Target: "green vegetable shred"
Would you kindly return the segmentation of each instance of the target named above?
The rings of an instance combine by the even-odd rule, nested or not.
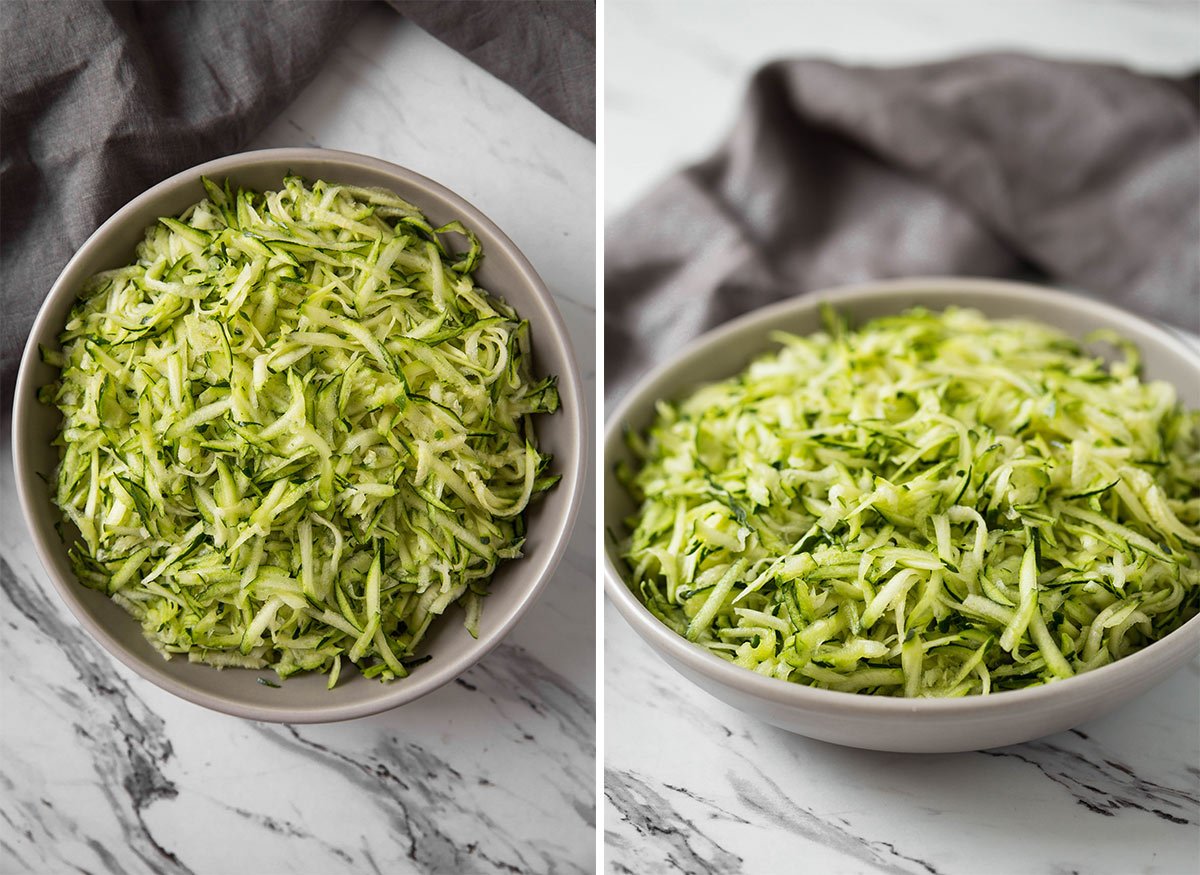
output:
[[[271,667],[282,678],[304,670],[328,672],[332,688],[346,659],[370,678],[405,677],[431,622],[456,602],[465,608],[467,628],[475,635],[488,582],[499,562],[522,555],[525,507],[557,481],[537,447],[531,415],[558,409],[555,378],[531,378],[528,327],[511,308],[476,285],[471,277],[482,255],[478,239],[458,222],[434,229],[417,208],[390,193],[288,178],[277,192],[258,193],[205,182],[207,199],[149,228],[132,265],[98,274],[88,282],[56,349],[42,353],[62,374],[41,396],[64,414],[55,501],[80,534],[69,553],[80,581],[107,594],[136,617],[159,650],[218,666]],[[450,233],[470,244],[465,254],[450,251]]]
[[[852,329],[827,309],[826,330],[807,337],[777,335],[780,347],[734,378],[702,387],[679,403],[661,403],[649,434],[629,436],[637,463],[619,472],[640,506],[622,545],[633,589],[652,612],[677,633],[749,670],[784,680],[833,690],[911,697],[954,697],[1034,686],[1095,669],[1147,646],[1200,611],[1200,414],[1182,409],[1168,383],[1141,381],[1134,346],[1108,334],[1088,338],[1124,349],[1124,359],[1111,364],[1055,329],[1028,321],[990,321],[972,310],[913,310]]]

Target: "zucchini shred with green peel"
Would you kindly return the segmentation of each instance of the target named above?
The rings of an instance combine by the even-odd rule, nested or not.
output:
[[[406,676],[430,624],[456,602],[464,607],[468,631],[477,637],[483,598],[497,563],[521,556],[528,502],[558,482],[537,445],[532,415],[558,410],[557,380],[531,378],[528,325],[507,304],[475,285],[473,274],[482,256],[480,241],[457,221],[434,229],[417,207],[388,192],[288,177],[277,191],[259,193],[204,181],[208,198],[148,229],[132,265],[98,274],[87,282],[55,349],[41,353],[61,374],[40,396],[63,413],[55,503],[80,534],[68,551],[79,581],[108,595],[139,620],[146,635],[161,652],[220,667],[272,668],[282,678],[303,671],[327,671],[332,689],[346,658],[366,676],[386,680]],[[450,233],[470,242],[466,253],[451,253]]]
[[[1091,337],[1124,349],[1124,360],[1109,364],[1063,333],[1033,321],[988,319],[974,310],[911,310],[852,329],[827,306],[824,330],[805,337],[776,334],[777,348],[731,379],[702,386],[679,402],[660,402],[648,433],[626,432],[634,460],[616,471],[638,506],[619,545],[631,590],[658,619],[681,636],[758,674],[829,690],[907,697],[955,697],[1036,686],[1097,668],[1139,650],[1176,629],[1200,610],[1200,413],[1183,409],[1168,383],[1140,381],[1137,350],[1108,331]]]

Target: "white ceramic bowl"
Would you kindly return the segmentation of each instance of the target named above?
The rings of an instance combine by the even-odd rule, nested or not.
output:
[[[644,641],[685,678],[732,707],[799,734],[853,747],[902,752],[947,752],[988,748],[1022,742],[1074,726],[1114,708],[1165,678],[1200,651],[1200,616],[1138,653],[1094,671],[1042,687],[950,700],[911,700],[829,691],[764,677],[734,665],[673,633],[647,610],[624,583],[616,544],[605,538],[605,583],[607,596]],[[1080,336],[1098,328],[1114,328],[1141,348],[1147,377],[1173,382],[1186,406],[1200,408],[1200,355],[1173,334],[1127,312],[1080,296],[1019,283],[972,279],[940,278],[886,281],[825,291],[760,309],[704,335],[640,381],[609,417],[605,440],[605,530],[624,534],[624,521],[635,507],[613,472],[618,462],[631,459],[622,434],[626,427],[641,431],[650,425],[656,400],[679,398],[697,385],[736,374],[757,355],[773,348],[767,335],[776,329],[805,334],[820,329],[819,304],[828,301],[857,321],[894,313],[919,304],[936,310],[951,305],[974,307],[991,317],[1029,317]]]
[[[233,155],[198,166],[165,180],[134,199],[103,224],[69,261],[41,307],[22,360],[14,399],[13,448],[18,495],[33,541],[53,585],[84,628],[122,662],[158,686],[197,704],[246,718],[283,722],[326,722],[363,716],[410,702],[457,677],[496,646],[548,583],[569,539],[583,491],[586,454],[585,405],[566,329],[548,290],[527,259],[493,222],[458,195],[419,174],[374,158],[322,149],[275,149]],[[457,607],[435,624],[421,649],[435,658],[413,669],[410,677],[386,684],[349,671],[331,692],[323,675],[295,675],[275,690],[255,681],[271,672],[213,668],[178,658],[167,661],[146,641],[137,622],[107,597],[78,583],[54,524],[62,519],[41,476],[50,478],[59,456],[51,444],[62,420],[57,411],[37,401],[37,389],[55,378],[54,370],[39,361],[38,344],[53,347],[84,280],[96,272],[129,263],[146,227],[162,216],[173,216],[204,197],[201,176],[262,190],[278,187],[289,171],[307,178],[385,188],[418,205],[436,225],[459,219],[480,237],[485,255],[477,277],[480,285],[509,302],[530,324],[536,374],[558,374],[561,411],[538,419],[541,448],[552,453],[561,482],[530,509],[524,558],[502,564],[494,576],[476,640],[467,633]]]

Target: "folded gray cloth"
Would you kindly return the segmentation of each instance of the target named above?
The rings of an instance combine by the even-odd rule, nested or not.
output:
[[[463,2],[459,0],[389,0],[390,4],[417,25],[507,83],[552,116],[591,140],[595,140],[595,49],[596,27],[595,3],[590,0],[526,0],[522,2]]]
[[[189,166],[243,149],[299,92],[318,70],[342,31],[353,23],[363,3],[319,1],[305,2],[108,3],[3,1],[0,5],[0,111],[4,120],[0,161],[0,367],[0,428],[6,424],[18,362],[38,307],[67,260],[101,222],[140,191]],[[455,3],[396,0],[392,5],[422,28],[517,88],[535,103],[584,135],[595,137],[595,10],[593,2]]]
[[[1200,329],[1200,119],[1196,77],[1175,82],[1104,65],[1058,62],[1010,54],[993,54],[900,69],[859,68],[806,60],[771,63],[755,76],[733,133],[714,156],[671,177],[606,228],[605,332],[607,396],[615,401],[640,373],[704,330],[767,303],[824,287],[873,278],[953,274],[1031,278],[1094,292],[1120,305],[1192,330]]]
[[[297,95],[328,55],[331,42],[355,18],[355,5],[330,2],[182,3],[4,2],[0,4],[0,106],[3,117],[3,149],[0,155],[0,287],[4,311],[0,323],[0,380],[4,382],[3,407],[6,416],[17,364],[38,307],[67,260],[101,222],[140,191],[185,168],[241,149]]]

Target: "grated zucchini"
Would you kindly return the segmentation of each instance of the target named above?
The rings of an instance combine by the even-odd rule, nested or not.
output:
[[[483,253],[478,239],[458,222],[434,229],[417,208],[389,192],[287,178],[279,190],[259,193],[204,181],[208,198],[148,229],[133,264],[98,274],[88,282],[60,338],[61,350],[42,350],[61,375],[41,396],[63,413],[55,501],[80,534],[69,553],[80,582],[105,592],[137,618],[159,651],[212,665],[273,669],[281,679],[300,671],[327,671],[332,688],[346,658],[368,676],[388,680],[406,675],[432,622],[454,604],[465,606],[467,627],[475,636],[489,579],[500,562],[521,556],[528,502],[557,483],[549,456],[538,451],[532,414],[557,410],[555,378],[531,378],[528,323],[472,280]],[[451,252],[451,233],[467,239],[467,252]]]
[[[990,321],[977,312],[952,308],[941,314],[917,309],[852,328],[828,309],[825,330],[807,337],[778,334],[779,347],[734,378],[704,386],[677,403],[661,403],[647,435],[628,434],[637,464],[617,471],[639,505],[622,546],[632,590],[659,619],[680,635],[747,669],[787,681],[835,690],[908,697],[954,697],[1034,686],[1091,670],[1134,652],[1171,632],[1200,610],[1200,414],[1182,409],[1167,383],[1140,381],[1136,349],[1107,333],[1096,338],[1123,347],[1126,358],[1109,365],[1060,331],[1027,320]]]

